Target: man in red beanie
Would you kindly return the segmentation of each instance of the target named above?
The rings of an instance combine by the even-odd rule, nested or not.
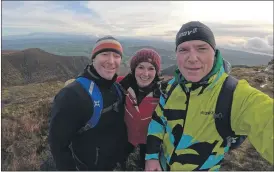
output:
[[[121,90],[116,82],[117,74],[121,61],[123,50],[121,45],[115,38],[108,36],[98,40],[93,48],[91,57],[92,63],[85,68],[83,73],[77,77],[74,81],[66,86],[56,95],[51,112],[51,120],[49,134],[49,142],[52,154],[56,164],[57,170],[74,170],[78,170],[82,171],[87,170],[105,171],[114,169],[117,163],[124,159],[124,153],[127,141],[127,137],[126,126],[124,122],[124,98],[121,94]]]

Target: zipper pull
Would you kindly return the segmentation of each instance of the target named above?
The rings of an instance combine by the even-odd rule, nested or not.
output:
[[[97,165],[99,156],[99,149],[100,148],[96,147],[96,158],[94,164]]]

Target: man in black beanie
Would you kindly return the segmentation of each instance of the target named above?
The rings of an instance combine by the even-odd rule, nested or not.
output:
[[[214,36],[210,28],[198,21],[193,21],[195,22],[190,22],[183,25],[179,31],[176,36],[176,44],[177,60],[178,66],[180,71],[183,75],[188,81],[197,82],[199,81],[209,73],[212,68],[214,63],[215,49],[216,45]],[[195,57],[189,60],[188,56]],[[195,63],[196,60],[201,63]]]
[[[178,69],[176,70],[174,79],[170,81],[165,93],[160,98],[160,102],[156,108],[148,128],[146,160],[146,171],[174,170],[181,171],[219,170],[225,154],[230,150],[236,148],[242,143],[246,136],[259,153],[267,160],[273,164],[273,99],[260,91],[252,87],[244,80],[237,80],[226,73],[223,66],[224,61],[219,51],[216,47],[214,35],[209,27],[202,23],[197,21],[193,21],[183,25],[177,34],[176,39],[176,53]]]

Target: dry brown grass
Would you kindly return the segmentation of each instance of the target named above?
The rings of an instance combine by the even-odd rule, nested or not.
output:
[[[2,170],[40,170],[41,160],[40,154],[42,149],[46,147],[47,127],[47,122],[50,105],[49,100],[38,101],[34,106],[33,111],[34,112],[12,118],[4,117],[2,120]]]
[[[50,108],[50,102],[52,97],[61,87],[64,83],[57,82],[55,83],[50,83],[32,84],[24,86],[19,86],[7,88],[3,88],[2,93],[2,100],[8,100],[2,109],[2,123],[1,127],[2,131],[2,144],[1,149],[2,155],[1,160],[2,163],[1,170],[40,170],[41,163],[45,160],[44,156],[47,146],[48,117]]]
[[[273,73],[274,69],[272,67],[272,71],[268,72],[266,72],[263,70],[267,67],[265,66],[257,66],[259,67],[245,68],[236,67],[232,69],[231,75],[235,76],[238,79],[243,79],[247,80],[250,85],[258,89],[267,94],[271,97],[273,98],[274,97],[273,78]],[[265,84],[267,84],[263,87],[260,87]]]
[[[260,171],[267,171],[274,170],[274,167],[267,161],[263,158],[261,156],[250,143],[247,139],[240,147],[236,149],[229,152],[225,157],[224,161],[222,162],[222,166],[220,170],[225,171],[255,171],[253,170]]]
[[[47,120],[49,109],[49,101],[39,101],[34,108],[33,113],[31,113],[16,117],[16,120],[11,120],[7,118],[2,119],[2,154],[4,151],[4,155],[2,157],[2,170],[39,170],[40,166],[40,161],[39,150],[43,145],[45,146],[45,141],[46,134],[45,127],[47,124]]]

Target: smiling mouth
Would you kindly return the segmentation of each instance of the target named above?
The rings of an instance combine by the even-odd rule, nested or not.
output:
[[[143,81],[147,81],[151,78],[146,77],[138,77]]]
[[[116,69],[114,68],[108,68],[102,67],[107,71],[114,71]]]
[[[197,71],[201,69],[202,68],[186,68],[187,70],[192,71]]]

